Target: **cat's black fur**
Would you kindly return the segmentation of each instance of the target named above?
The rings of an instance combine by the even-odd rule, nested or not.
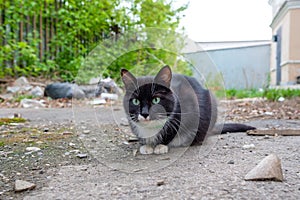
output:
[[[124,106],[132,131],[138,138],[142,145],[149,145],[154,147],[160,144],[171,146],[187,146],[191,144],[201,144],[204,140],[207,134],[212,132],[216,122],[217,116],[217,105],[214,97],[209,90],[204,89],[195,78],[177,74],[172,74],[171,70],[168,66],[164,66],[155,77],[147,76],[137,78],[125,69],[121,70],[122,79],[125,85],[126,91],[123,102]],[[221,132],[242,132],[256,128],[241,124],[225,124]]]

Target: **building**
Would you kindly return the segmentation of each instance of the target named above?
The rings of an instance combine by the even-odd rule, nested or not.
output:
[[[269,0],[269,3],[272,7],[273,19],[271,25],[273,35],[273,39],[271,45],[270,75],[271,85],[291,85],[300,84],[300,0]]]
[[[200,42],[188,44],[185,50],[185,56],[204,78],[206,83],[213,86],[216,82],[218,86],[223,83],[225,89],[244,89],[263,88],[268,86],[269,82],[270,60],[270,45],[271,41],[237,41],[215,42]]]

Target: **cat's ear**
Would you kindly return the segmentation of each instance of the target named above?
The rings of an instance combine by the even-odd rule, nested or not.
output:
[[[129,72],[129,71],[125,69],[121,69],[121,74],[122,80],[124,84],[126,89],[130,88],[130,86],[136,86],[137,82],[137,80],[134,75]]]
[[[159,71],[154,80],[156,84],[157,83],[160,84],[168,88],[170,87],[172,77],[172,73],[171,68],[167,65],[165,66]]]

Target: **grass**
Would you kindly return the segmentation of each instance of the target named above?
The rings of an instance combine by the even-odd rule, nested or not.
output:
[[[16,102],[21,102],[22,99],[32,99],[35,97],[33,95],[21,94],[17,95],[16,98],[15,96],[13,100]]]
[[[276,101],[281,97],[283,97],[289,99],[295,97],[300,97],[300,89],[264,89],[266,90],[259,89],[239,90],[234,89],[230,89],[225,91],[226,93],[226,97],[229,99],[251,98],[258,97],[265,98],[271,101]]]
[[[26,119],[22,118],[0,118],[0,125],[6,125],[12,123],[22,123],[26,122]]]
[[[27,127],[19,128],[13,126],[8,128],[6,131],[0,133],[0,147],[5,145],[16,144],[16,143],[21,144],[21,143],[26,144],[34,144],[39,141],[45,143],[59,140],[71,137],[73,137],[73,134],[64,135],[63,132],[68,131],[68,132],[72,132],[72,130],[64,128],[59,129],[51,131],[52,132],[45,132],[40,128]]]

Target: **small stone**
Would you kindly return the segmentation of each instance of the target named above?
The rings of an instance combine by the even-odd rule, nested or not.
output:
[[[15,192],[22,192],[22,191],[34,189],[36,186],[35,184],[25,181],[21,180],[17,180],[16,179],[14,188]]]
[[[283,97],[279,97],[278,100],[280,102],[282,102],[286,99]]]
[[[273,112],[268,112],[268,111],[263,114],[271,116],[273,115]]]
[[[166,184],[165,183],[164,180],[158,180],[156,184],[157,186],[161,186]]]
[[[40,148],[36,147],[28,147],[27,146],[26,151],[31,152],[36,152],[42,150]]]
[[[30,94],[37,97],[43,97],[44,93],[44,91],[41,87],[37,86],[35,87],[32,89],[31,88]]]
[[[234,162],[235,161],[231,160],[226,163],[228,164],[234,164]]]
[[[91,141],[92,142],[97,142],[97,139],[96,138],[92,138]]]
[[[45,132],[49,132],[49,128],[44,128],[43,132],[44,131]]]
[[[13,85],[16,86],[24,87],[25,86],[30,86],[30,85],[26,77],[22,76],[23,77],[20,77],[14,81]]]
[[[255,167],[245,176],[245,180],[254,181],[261,181],[265,180],[276,181],[283,181],[283,175],[281,166],[281,162],[279,158],[274,154],[272,154],[266,157]]]
[[[83,132],[84,134],[88,134],[92,131],[88,130],[84,130]]]
[[[68,131],[64,131],[66,132],[61,133],[66,136],[69,135],[73,135],[73,133]]]
[[[87,158],[88,155],[86,154],[80,153],[76,155],[78,158],[83,159],[83,158]]]
[[[114,100],[118,100],[118,95],[117,94],[105,93],[101,93],[101,98],[105,99]]]
[[[69,146],[74,147],[77,145],[75,144],[71,142],[70,141]]]
[[[265,139],[270,139],[270,136],[266,135],[262,138]]]
[[[255,145],[253,144],[246,144],[248,145],[243,145],[243,147],[241,148],[246,149],[254,149],[255,147]]]
[[[106,104],[106,100],[104,99],[95,99],[89,103],[92,105],[101,105]]]
[[[46,106],[41,102],[42,101],[32,99],[22,99],[20,103],[20,105],[24,108],[42,108]]]

